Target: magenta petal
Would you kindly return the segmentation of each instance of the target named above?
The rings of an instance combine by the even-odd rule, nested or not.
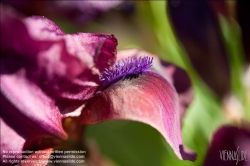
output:
[[[180,159],[189,160],[195,160],[195,155],[186,154],[183,149],[180,124],[178,96],[173,86],[165,79],[159,75],[153,72],[146,72],[136,78],[121,80],[111,86],[102,92],[98,93],[94,98],[89,101],[84,109],[83,109],[81,117],[82,122],[86,124],[92,124],[108,120],[117,119],[133,120],[145,123],[153,127],[159,131],[173,149],[175,153]]]
[[[31,17],[24,20],[17,18],[15,14],[3,6],[1,12],[1,47],[3,54],[3,58],[8,60],[7,62],[17,70],[24,67],[27,71],[27,78],[36,84],[51,97],[55,98],[59,104],[66,100],[74,100],[81,101],[86,100],[92,97],[99,84],[98,75],[103,69],[113,64],[116,58],[116,53],[117,39],[112,35],[84,33],[71,34],[73,35],[65,34],[51,21],[43,17]],[[18,59],[19,63],[15,63]]]
[[[65,34],[56,26],[54,22],[44,17],[36,16],[37,17],[32,17],[25,19],[25,23],[27,26],[32,37],[38,40],[58,40],[62,39],[65,41],[67,53],[73,54],[69,56],[75,56],[81,60],[86,66],[91,67],[96,67],[101,70],[113,64],[116,58],[115,56],[116,54],[117,39],[113,35],[103,34],[83,33],[79,33],[70,35]]]
[[[249,166],[250,153],[250,131],[246,129],[242,128],[239,128],[231,126],[221,126],[216,132],[213,136],[213,138],[210,146],[207,152],[207,154],[203,164],[205,166],[212,166],[210,165],[217,166],[223,166],[221,165],[233,166],[237,165],[238,166]],[[225,153],[223,157],[223,152],[227,151],[227,153],[236,152],[238,148],[238,154],[239,152],[241,156],[241,152],[244,151],[244,155],[246,155],[246,160],[241,157],[242,162],[241,160],[240,162],[240,158],[238,158],[238,163],[237,160],[229,160],[227,157],[229,156]],[[249,128],[249,123],[248,126]]]
[[[113,35],[82,33],[69,35],[65,34],[51,21],[43,17],[32,17],[24,20],[20,19],[14,11],[1,5],[1,49],[0,64],[1,68],[0,72],[1,88],[1,109],[2,107],[1,118],[5,124],[4,129],[11,135],[17,135],[18,140],[20,137],[20,144],[14,144],[5,141],[10,138],[8,134],[0,136],[4,141],[4,147],[21,150],[19,148],[28,148],[32,146],[33,141],[37,142],[44,137],[56,137],[60,139],[67,139],[67,135],[63,129],[62,124],[62,118],[69,116],[67,115],[61,115],[71,112],[86,100],[93,96],[99,84],[98,75],[103,69],[112,64],[115,60],[117,41]],[[78,115],[74,112],[73,116]]]
[[[20,113],[24,118],[23,121],[27,120],[32,123],[40,129],[41,133],[48,134],[61,138],[66,138],[67,136],[62,127],[61,120],[61,115],[59,109],[55,105],[54,101],[43,93],[40,88],[28,81],[25,76],[25,72],[26,71],[22,70],[17,73],[13,74],[1,74],[0,78],[1,80],[1,94],[10,102],[11,102],[16,109],[15,111],[10,110],[4,110],[3,116],[8,114],[12,117],[16,117],[17,120]],[[7,109],[7,107],[2,108]],[[5,116],[2,117],[5,118]],[[7,102],[3,103],[4,104]]]
[[[3,156],[4,155],[14,155],[12,154],[8,153],[8,151],[20,151],[22,150],[25,142],[25,139],[16,132],[9,127],[2,119],[0,119],[1,127],[0,125],[1,132],[1,138],[0,143],[1,149],[0,156],[1,154],[0,160],[1,158],[1,164],[3,159],[4,159]],[[16,154],[16,156],[21,154],[19,153]],[[5,154],[6,152],[2,152],[5,151],[7,151],[7,152],[7,154]],[[4,135],[4,137],[2,137],[3,133]],[[11,139],[11,143],[9,143],[10,141]]]

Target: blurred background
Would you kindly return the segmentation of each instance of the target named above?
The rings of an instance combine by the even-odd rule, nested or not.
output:
[[[84,139],[95,141],[99,147],[99,151],[116,165],[121,166],[153,166],[202,165],[204,160],[214,132],[223,124],[229,124],[235,126],[241,125],[243,121],[247,124],[250,120],[250,80],[249,58],[249,51],[244,47],[249,40],[249,32],[244,31],[248,25],[244,24],[245,19],[249,19],[247,13],[239,14],[239,7],[243,11],[245,6],[236,1],[224,1],[212,3],[204,2],[195,4],[191,1],[170,1],[35,1],[2,1],[4,3],[12,6],[25,16],[42,15],[52,20],[66,33],[86,32],[95,33],[105,33],[114,34],[118,40],[118,50],[133,48],[138,48],[152,53],[159,56],[162,60],[172,62],[186,70],[191,78],[195,93],[195,97],[186,114],[182,126],[182,133],[185,145],[197,153],[197,160],[193,162],[179,160],[161,135],[154,129],[144,124],[128,121],[113,121],[87,126],[84,135]]]

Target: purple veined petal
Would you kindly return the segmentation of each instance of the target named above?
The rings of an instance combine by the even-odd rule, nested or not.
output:
[[[56,118],[52,120],[48,119],[44,120],[43,118],[38,119],[36,116],[34,119],[29,119],[29,112],[24,113],[20,111],[11,103],[6,98],[1,92],[0,100],[1,102],[1,127],[0,125],[1,133],[0,143],[1,149],[1,163],[3,158],[5,160],[7,159],[2,156],[4,155],[15,155],[17,160],[21,160],[21,158],[17,156],[23,154],[19,153],[24,150],[33,150],[34,147],[43,147],[42,142],[43,138],[54,137],[62,139],[67,139],[67,134],[63,130],[61,125],[55,123],[61,123],[56,121],[62,119],[51,115],[51,118]],[[11,151],[16,151],[18,153],[12,154]],[[43,113],[38,113],[36,114],[40,115]],[[37,109],[38,112],[42,110]],[[27,104],[29,102],[26,102],[26,106]],[[10,152],[5,152],[9,150]],[[33,103],[36,104],[38,103]]]
[[[193,99],[193,89],[191,83],[191,81],[188,75],[184,70],[173,64],[172,63],[161,60],[157,56],[145,51],[137,49],[129,49],[127,50],[123,50],[118,52],[117,57],[118,60],[123,58],[135,56],[149,56],[154,58],[153,63],[153,70],[160,74],[162,76],[169,81],[173,85],[175,89],[178,94],[180,107],[180,118],[182,119],[184,116],[187,108],[192,101]]]
[[[250,9],[250,4],[247,0],[246,2],[241,0],[240,0],[235,3],[237,3],[236,8],[237,6],[237,14],[238,22],[241,28],[243,46],[244,48],[246,59],[247,62],[250,63],[250,47],[249,49],[250,41],[250,30],[249,32],[250,27],[249,23],[250,21],[250,17],[249,19],[250,12],[249,7]]]
[[[230,87],[229,68],[229,64],[223,43],[223,40],[219,25],[216,16],[211,7],[208,1],[191,1],[184,0],[180,1],[168,1],[167,11],[173,26],[174,31],[184,47],[194,67],[197,71],[200,76],[219,97],[221,97],[229,91]]]
[[[53,135],[60,138],[66,138],[67,136],[62,127],[61,120],[61,115],[59,110],[55,104],[55,101],[50,98],[38,87],[34,84],[30,82],[26,79],[25,72],[24,70],[21,70],[16,73],[5,73],[5,68],[1,67],[1,77],[0,75],[1,83],[1,94],[2,94],[1,98],[6,98],[4,99],[8,100],[2,103],[4,105],[3,110],[3,120],[7,115],[15,118],[15,115],[18,120],[18,115],[22,116],[24,121],[26,120],[38,126],[36,128],[40,128],[42,132]],[[9,106],[4,104],[9,101],[13,105],[12,109],[8,109]],[[21,123],[18,121],[12,123]],[[1,63],[1,66],[5,65]]]
[[[48,19],[44,17],[38,16],[33,16],[35,17],[30,17],[24,20],[25,24],[26,25],[31,36],[36,40],[58,40],[62,39],[65,41],[66,51],[72,55],[70,56],[74,56],[80,59],[82,63],[85,63],[89,68],[94,67],[101,70],[101,71],[105,68],[113,64],[116,59],[116,53],[117,39],[112,35],[104,34],[82,33],[73,34],[69,35],[70,34],[64,34],[55,23]]]
[[[232,126],[221,126],[215,133],[212,140],[211,144],[207,152],[206,157],[203,164],[205,166],[211,166],[209,165],[218,166],[224,165],[231,166],[249,166],[250,150],[250,135],[249,128],[244,128],[245,127],[240,128]],[[228,159],[230,158],[229,153],[233,153],[233,158],[235,155],[235,153],[237,153],[236,160]],[[238,157],[238,162],[237,160]],[[249,123],[248,126],[249,127]]]
[[[166,79],[153,71],[146,71],[133,78],[122,79],[96,94],[92,99],[91,98],[83,109],[80,119],[85,124],[93,124],[109,120],[117,119],[121,119],[137,121],[147,124],[159,131],[173,149],[176,155],[181,159],[195,161],[196,156],[193,152],[188,153],[184,147],[182,141],[180,122],[180,105],[178,95],[175,89],[168,79]],[[118,52],[118,54],[118,60],[120,57]]]
[[[25,72],[24,70],[20,70],[19,72],[15,73],[8,73],[5,69],[5,64],[1,63],[1,73],[0,77],[1,81],[1,136],[1,149],[6,150],[13,150],[22,151],[25,147],[28,149],[39,144],[39,140],[41,140],[45,137],[53,137],[61,139],[67,139],[67,135],[63,129],[61,120],[62,116],[59,110],[56,106],[54,101],[41,91],[41,89],[34,84],[30,82],[26,79]],[[14,142],[8,140],[15,140]],[[15,136],[15,139],[11,138]]]
[[[166,62],[161,60],[162,68],[164,68],[165,72],[169,74],[172,79],[173,86],[174,86],[177,92],[179,97],[180,111],[180,115],[181,121],[184,117],[186,112],[186,110],[192,101],[193,99],[194,94],[193,89],[191,85],[191,81],[187,73],[182,69],[171,63]]]
[[[1,102],[2,110],[1,117],[8,129],[13,129],[9,132],[21,136],[25,141],[25,145],[33,144],[26,140],[36,140],[46,137],[55,137],[61,139],[67,139],[67,135],[62,127],[62,118],[67,117],[62,115],[73,111],[64,112],[65,108],[76,107],[75,101],[78,107],[79,101],[83,102],[93,96],[99,84],[98,75],[103,68],[113,63],[115,56],[115,48],[118,42],[113,35],[95,34],[86,34],[82,33],[70,35],[65,34],[51,21],[43,17],[34,17],[23,20],[19,18],[19,15],[12,10],[1,5],[1,66],[0,74],[1,86]],[[21,140],[17,148],[20,149],[20,146],[24,146]],[[5,134],[0,137],[5,139]],[[6,146],[11,146],[7,143]],[[104,61],[103,56],[106,58]]]
[[[3,6],[1,12],[1,32],[3,32],[1,36],[1,47],[4,59],[10,59],[11,66],[16,65],[23,67],[28,71],[27,75],[29,79],[36,83],[40,87],[50,96],[57,99],[60,104],[62,100],[69,100],[78,101],[86,100],[92,97],[99,83],[98,76],[103,69],[113,64],[116,58],[116,53],[117,39],[112,35],[101,34],[81,33],[73,34],[71,35],[65,34],[51,21],[43,17],[31,17],[24,20],[19,19],[13,11]],[[15,65],[16,59],[19,59],[19,63]]]

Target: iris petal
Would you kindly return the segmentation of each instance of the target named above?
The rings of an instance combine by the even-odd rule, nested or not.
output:
[[[140,57],[141,56],[145,56],[145,55],[153,58],[153,66],[150,70],[155,71],[165,78],[167,80],[173,85],[177,92],[179,97],[179,104],[181,121],[184,116],[187,108],[192,101],[193,99],[193,89],[191,83],[191,81],[186,71],[185,71],[179,67],[172,63],[161,60],[160,60],[158,56],[142,50],[136,49],[129,49],[127,50],[123,50],[118,52],[117,57],[118,60],[123,58],[136,56]]]
[[[7,135],[1,135],[1,147],[12,150],[20,150],[33,146],[33,143],[37,144],[43,137],[50,137],[62,139],[67,139],[67,135],[63,129],[62,124],[62,118],[67,117],[66,113],[74,111],[76,107],[83,103],[94,95],[99,83],[98,77],[100,72],[115,61],[117,41],[113,35],[82,33],[69,35],[65,34],[51,21],[43,17],[33,17],[25,19],[21,19],[17,13],[1,4],[1,49],[0,64],[1,68],[0,72],[1,88],[1,120],[5,125],[1,126],[1,131],[5,131]],[[18,141],[14,143],[7,141],[14,135]]]
[[[172,84],[165,78],[153,71],[146,71],[136,77],[129,78],[118,81],[100,93],[97,93],[87,104],[83,109],[81,117],[82,124],[92,124],[108,120],[121,119],[137,121],[145,123],[153,127],[160,132],[173,149],[176,155],[181,159],[195,161],[196,155],[192,153],[188,153],[185,149],[182,141],[180,121],[180,107],[178,95]]]

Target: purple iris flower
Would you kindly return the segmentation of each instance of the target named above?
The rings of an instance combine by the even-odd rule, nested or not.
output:
[[[48,148],[53,148],[61,142],[65,143],[72,138],[76,142],[80,140],[81,131],[77,130],[86,124],[91,124],[114,119],[123,119],[143,122],[157,129],[170,145],[179,159],[194,161],[196,156],[183,146],[181,131],[181,121],[186,109],[192,98],[192,90],[189,78],[185,71],[170,63],[162,64],[157,57],[146,52],[137,50],[127,50],[116,53],[117,40],[113,35],[84,33],[70,34],[65,34],[51,21],[44,17],[35,16],[24,19],[19,17],[12,9],[1,6],[1,104],[2,108],[1,117],[1,150],[10,151],[20,151],[14,155],[19,155],[22,150],[40,150]],[[66,125],[65,119],[71,117],[74,125],[74,130]],[[48,144],[47,140],[54,140]]]

